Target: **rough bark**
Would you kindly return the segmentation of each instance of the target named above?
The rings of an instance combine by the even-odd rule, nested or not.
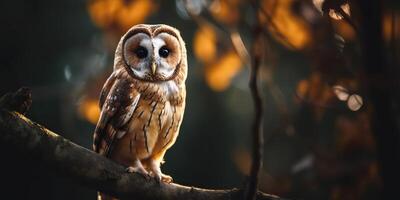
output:
[[[122,199],[155,199],[160,200],[165,199],[206,200],[218,200],[239,199],[243,199],[243,190],[239,189],[217,190],[204,189],[176,184],[157,183],[153,178],[148,180],[142,176],[138,174],[127,173],[124,167],[68,140],[32,121],[16,111],[9,110],[16,107],[3,106],[8,104],[0,102],[0,142],[12,146],[17,150],[28,154],[40,162],[43,162],[49,169],[53,169],[58,174],[70,177],[78,183],[83,184],[89,187]],[[281,199],[279,197],[258,192],[256,199],[274,200]],[[13,101],[13,97],[7,97],[7,101]],[[30,94],[21,96],[29,98]],[[20,97],[17,93],[15,96]]]

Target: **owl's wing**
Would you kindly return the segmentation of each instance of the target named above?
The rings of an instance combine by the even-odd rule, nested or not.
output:
[[[114,82],[109,91],[105,96],[103,100],[101,112],[99,120],[95,129],[94,136],[94,141],[93,145],[94,151],[103,155],[108,156],[108,155],[113,147],[113,144],[116,138],[122,137],[125,133],[124,125],[130,120],[136,108],[138,102],[140,98],[140,94],[132,87],[132,83],[126,79],[120,79],[116,76]]]
[[[112,86],[113,86],[116,79],[116,77],[118,73],[118,71],[114,71],[106,81],[104,84],[100,94],[99,102],[99,106],[101,110],[102,108],[102,107],[109,92]]]

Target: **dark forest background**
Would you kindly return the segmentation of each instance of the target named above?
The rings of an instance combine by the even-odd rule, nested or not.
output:
[[[255,14],[247,1],[231,0],[172,1],[116,0],[67,1],[39,0],[34,1],[15,0],[0,2],[0,94],[16,90],[23,86],[31,87],[33,94],[33,105],[27,116],[51,130],[78,144],[91,149],[92,135],[98,115],[97,100],[102,85],[112,69],[115,46],[120,38],[131,25],[139,23],[163,23],[171,25],[179,29],[187,45],[189,69],[187,84],[187,106],[180,134],[176,143],[167,153],[162,168],[165,173],[171,175],[176,183],[208,188],[227,188],[243,186],[250,167],[250,130],[253,113],[253,106],[248,84],[249,71],[248,59],[252,38],[252,25]],[[381,147],[377,149],[377,135],[386,133],[373,128],[379,108],[369,85],[364,84],[366,80],[374,79],[382,85],[379,89],[382,95],[388,95],[388,113],[380,120],[392,120],[394,125],[392,141],[384,141],[380,144],[398,145],[399,108],[398,103],[400,13],[398,1],[379,1],[380,21],[372,26],[382,31],[380,43],[365,46],[363,42],[365,22],[362,12],[353,4],[346,1],[336,1],[350,19],[343,19],[337,10],[321,7],[324,1],[266,0],[260,2],[260,21],[264,30],[265,44],[263,62],[259,76],[264,103],[264,165],[260,175],[260,190],[269,193],[292,199],[382,199],[383,184]],[[0,147],[0,178],[2,199],[95,199],[97,192],[71,181],[68,177],[61,177],[55,172],[21,152],[14,152],[11,147],[4,145]],[[372,48],[384,58],[390,77],[383,76],[371,77],[371,72],[366,68],[364,48]],[[398,162],[399,148],[393,152],[393,163]],[[389,175],[398,176],[398,172]]]

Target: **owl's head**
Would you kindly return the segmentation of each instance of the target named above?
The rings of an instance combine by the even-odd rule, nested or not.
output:
[[[159,25],[153,25],[141,24],[132,27],[121,39],[117,48],[115,56],[115,61],[114,70],[120,68],[121,66],[125,67],[133,78],[145,81],[155,82],[166,81],[178,78],[183,82],[186,78],[187,71],[186,48],[178,30],[170,26],[161,24]]]

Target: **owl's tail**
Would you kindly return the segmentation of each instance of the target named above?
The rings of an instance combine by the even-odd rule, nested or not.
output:
[[[118,200],[118,199],[103,193],[99,192],[98,191],[98,196],[97,200]]]

